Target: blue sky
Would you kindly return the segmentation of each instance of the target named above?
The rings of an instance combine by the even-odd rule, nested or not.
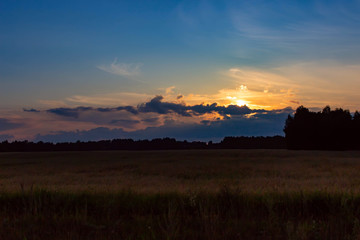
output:
[[[58,119],[46,110],[58,108],[134,106],[151,101],[157,95],[163,96],[163,102],[190,105],[216,103],[223,106],[245,104],[252,109],[265,109],[269,111],[290,107],[294,109],[301,104],[315,109],[329,105],[353,110],[360,109],[359,79],[360,73],[360,1],[204,1],[16,1],[4,1],[0,2],[0,116],[11,128],[0,128],[0,135],[21,139],[34,139],[36,134],[55,134],[58,130],[75,131],[87,131],[101,127],[133,132],[153,127],[164,127],[166,120],[162,119],[156,126],[144,125],[131,127],[118,125],[112,126],[100,120],[96,123],[85,118],[77,124],[67,119]],[[199,124],[203,120],[220,121],[214,112],[212,116],[189,120],[180,118],[173,112],[166,116],[176,122],[176,126],[183,124]],[[24,112],[22,108],[39,110],[41,112]],[[247,120],[255,123],[256,117],[247,116]],[[248,124],[243,134],[251,135]],[[282,133],[280,127],[270,133]],[[31,124],[41,121],[41,126]],[[91,119],[104,117],[95,115]]]

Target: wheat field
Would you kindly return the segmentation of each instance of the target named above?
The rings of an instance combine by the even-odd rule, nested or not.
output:
[[[95,191],[107,191],[130,190],[137,192],[151,193],[162,192],[181,192],[196,191],[215,192],[225,186],[231,189],[247,192],[319,191],[338,192],[360,192],[360,152],[345,151],[341,152],[273,150],[192,150],[190,151],[123,151],[91,152],[50,152],[28,153],[0,153],[0,190],[17,191],[23,188],[37,187],[45,189],[76,191],[86,190]]]
[[[360,239],[360,152],[289,151],[285,150],[193,150],[195,151],[79,152],[0,153],[0,239],[12,240],[77,239],[105,240],[110,239],[180,240],[265,239]]]

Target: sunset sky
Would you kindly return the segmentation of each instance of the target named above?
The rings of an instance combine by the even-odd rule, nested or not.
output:
[[[323,0],[314,1],[301,0],[204,1],[129,1],[23,1],[1,0],[0,8],[0,140],[65,141],[129,138],[139,139],[163,137],[174,137],[180,140],[220,140],[225,136],[262,136],[283,135],[282,131],[286,117],[301,104],[318,112],[327,105],[348,109],[352,112],[360,108],[360,0]]]

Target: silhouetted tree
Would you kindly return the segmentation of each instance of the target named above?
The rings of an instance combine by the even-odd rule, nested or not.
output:
[[[354,138],[354,133],[357,137],[360,125],[360,116],[357,111],[352,118],[350,111],[339,108],[332,110],[328,105],[320,112],[312,112],[308,109],[300,105],[297,109],[293,117],[289,115],[284,128],[286,142],[288,149],[316,149],[337,150],[354,149],[359,146]]]
[[[360,150],[360,114],[357,110],[354,114],[353,118],[353,122],[352,127],[353,131],[351,136],[351,140],[353,143],[354,150],[355,149]]]
[[[25,141],[15,141],[10,143],[7,141],[0,143],[0,152],[23,152],[46,151],[85,151],[108,150],[159,150],[182,149],[217,149],[232,148],[236,149],[257,148],[285,148],[285,142],[284,137],[278,136],[272,137],[227,137],[219,143],[194,141],[193,142],[183,141],[178,141],[172,138],[159,138],[151,140],[146,140],[120,139],[96,141],[80,142],[82,141],[73,142],[51,143],[37,142],[37,143]]]

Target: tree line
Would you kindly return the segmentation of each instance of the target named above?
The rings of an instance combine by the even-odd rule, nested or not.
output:
[[[321,112],[313,112],[306,108],[301,106],[296,109],[294,116],[289,115],[285,123],[284,129],[287,148],[289,149],[336,150],[360,150],[360,115],[357,110],[352,116],[348,110],[344,110],[340,108],[333,110],[327,105]]]
[[[125,150],[161,150],[204,149],[248,149],[265,148],[263,149],[272,148],[285,148],[285,138],[281,136],[275,136],[273,137],[226,137],[219,143],[196,141],[188,142],[190,141],[178,141],[173,138],[159,138],[151,140],[116,139],[112,140],[93,141],[83,142],[79,141],[75,142],[65,142],[61,143],[41,142],[17,141],[11,142],[5,141],[0,143],[0,152],[28,152],[51,151],[80,151]]]

